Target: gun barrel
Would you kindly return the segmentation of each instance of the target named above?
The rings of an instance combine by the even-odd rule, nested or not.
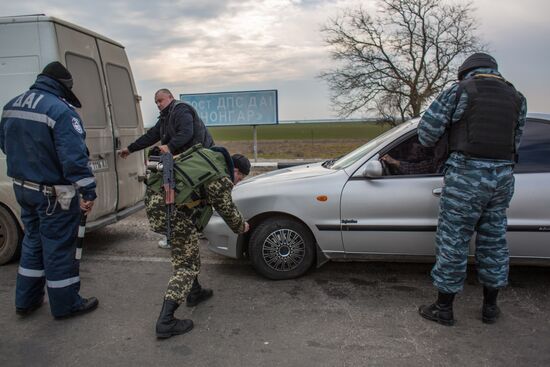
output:
[[[166,231],[167,243],[171,245],[171,217],[174,201],[175,203],[175,183],[173,171],[174,165],[173,157],[171,153],[165,153],[160,157],[160,161],[157,165],[157,169],[161,169],[163,173],[163,184],[165,192],[166,218]]]

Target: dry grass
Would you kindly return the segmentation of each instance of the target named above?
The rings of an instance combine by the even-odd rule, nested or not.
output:
[[[327,159],[339,157],[366,143],[365,139],[332,139],[294,140],[258,140],[258,158],[263,159]],[[223,146],[227,148],[231,154],[240,153],[252,158],[253,156],[253,144],[251,140],[241,141],[228,141],[218,140],[215,145]]]

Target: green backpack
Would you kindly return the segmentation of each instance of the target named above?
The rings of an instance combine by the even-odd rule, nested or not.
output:
[[[176,184],[175,191],[176,192],[175,201],[175,205],[184,205],[190,209],[196,209],[193,217],[199,231],[205,227],[209,220],[212,214],[212,207],[204,202],[204,186],[209,183],[222,177],[229,177],[227,170],[227,165],[223,154],[202,147],[202,144],[197,144],[179,155],[174,157],[174,176]],[[147,180],[148,191],[153,194],[159,194],[164,195],[163,180],[163,176],[162,171],[151,171]]]

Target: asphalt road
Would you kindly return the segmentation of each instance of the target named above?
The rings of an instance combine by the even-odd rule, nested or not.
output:
[[[480,319],[481,287],[475,283],[475,272],[470,274],[464,292],[458,296],[455,306],[456,327],[446,327],[421,319],[416,312],[419,304],[433,301],[435,293],[429,281],[430,264],[353,263],[330,263],[300,279],[274,282],[258,277],[246,261],[235,261],[210,253],[203,242],[201,283],[214,289],[214,298],[194,308],[179,307],[176,316],[193,319],[196,328],[189,333],[166,340],[156,340],[154,327],[171,269],[168,251],[157,248],[158,236],[148,230],[145,215],[141,212],[117,224],[91,233],[86,238],[81,270],[83,296],[98,296],[101,304],[96,312],[76,318],[60,321],[52,319],[47,304],[28,318],[19,318],[14,311],[14,294],[17,263],[0,267],[0,366],[304,366],[550,366],[550,268],[512,267],[511,284],[502,294],[500,304],[504,314],[496,325],[484,325]]]

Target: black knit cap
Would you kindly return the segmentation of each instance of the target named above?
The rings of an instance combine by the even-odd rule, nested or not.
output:
[[[489,68],[496,70],[498,70],[498,65],[496,61],[493,57],[488,54],[484,53],[474,53],[465,60],[458,70],[458,79],[462,80],[468,72],[474,69],[482,67]]]
[[[67,68],[58,61],[54,61],[45,66],[41,74],[49,77],[55,80],[60,83],[64,90],[65,94],[64,96],[67,101],[72,105],[79,108],[81,107],[81,103],[71,90],[73,86],[73,79],[71,74]]]
[[[231,157],[235,168],[237,168],[242,174],[247,175],[250,173],[251,165],[249,159],[243,155],[239,154],[235,154]]]

